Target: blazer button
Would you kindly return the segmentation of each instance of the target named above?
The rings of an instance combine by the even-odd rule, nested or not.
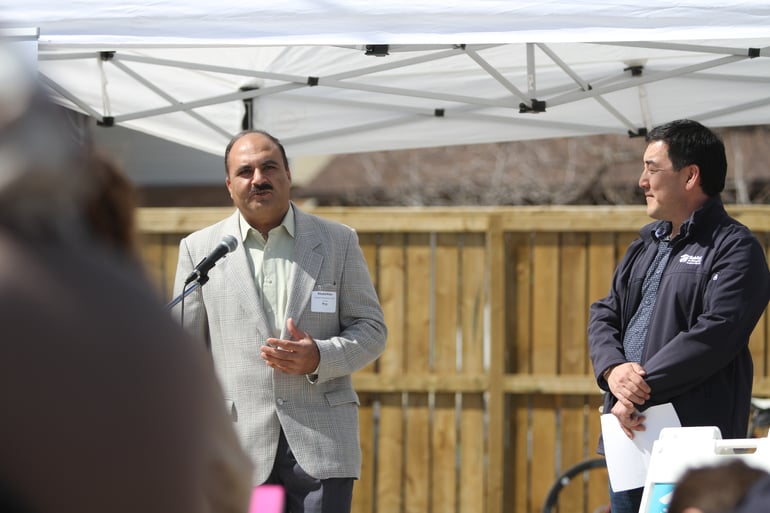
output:
[[[280,398],[278,398],[276,402],[277,402],[278,406],[282,406],[284,403],[284,399]]]

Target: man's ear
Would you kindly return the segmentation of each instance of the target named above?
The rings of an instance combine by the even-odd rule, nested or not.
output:
[[[695,164],[692,164],[681,170],[682,172],[687,173],[687,178],[685,186],[688,190],[692,190],[695,186],[699,186],[700,182],[700,171],[699,166]]]

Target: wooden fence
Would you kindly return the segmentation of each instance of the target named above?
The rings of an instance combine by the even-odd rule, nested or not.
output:
[[[608,293],[613,270],[640,226],[649,221],[642,207],[520,208],[440,208],[314,209],[316,214],[346,223],[357,230],[390,327],[387,349],[378,361],[353,376],[361,401],[360,417],[364,467],[354,494],[355,513],[539,513],[548,490],[561,470],[594,455],[600,429],[598,409],[601,397],[593,379],[588,355],[586,333],[589,304]],[[139,216],[145,262],[164,294],[170,298],[179,240],[183,235],[227,216],[231,209],[141,209]],[[588,513],[607,500],[606,475],[586,482],[574,482],[562,493],[560,513]],[[766,312],[751,339],[756,378],[755,393],[770,396],[770,323]],[[770,206],[728,207],[729,212],[753,229],[767,250],[770,246]]]

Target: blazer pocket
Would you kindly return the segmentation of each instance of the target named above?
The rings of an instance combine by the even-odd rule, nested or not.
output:
[[[360,404],[357,393],[352,389],[339,389],[324,393],[328,404],[333,407],[344,404],[355,403],[356,405]]]

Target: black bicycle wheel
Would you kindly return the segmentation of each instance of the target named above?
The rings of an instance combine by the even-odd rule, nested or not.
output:
[[[587,471],[598,468],[606,468],[606,460],[601,456],[596,458],[588,459],[580,462],[569,468],[559,476],[550,489],[547,495],[542,509],[542,513],[551,513],[558,500],[558,495],[563,488],[568,485],[571,480]]]

